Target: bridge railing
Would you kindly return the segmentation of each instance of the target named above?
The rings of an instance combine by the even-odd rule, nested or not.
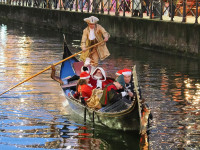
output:
[[[34,7],[48,9],[57,9],[65,11],[74,11],[86,13],[99,13],[118,16],[131,17],[137,17],[149,19],[158,19],[162,20],[182,22],[195,23],[199,23],[200,4],[199,0],[0,0],[0,4],[4,4],[11,5],[29,7]]]

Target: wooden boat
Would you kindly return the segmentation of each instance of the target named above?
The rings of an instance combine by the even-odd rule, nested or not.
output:
[[[90,108],[81,103],[81,101],[77,99],[75,99],[72,93],[75,91],[76,87],[76,81],[71,81],[66,85],[61,86],[64,92],[69,105],[73,111],[79,115],[84,118],[85,121],[90,121],[95,123],[96,126],[96,124],[107,127],[112,129],[128,131],[129,130],[140,131],[141,129],[141,112],[140,107],[137,106],[140,105],[139,100],[137,98],[130,104],[128,108],[119,112],[104,112]],[[76,66],[79,66],[76,64],[82,64],[74,57],[70,59],[62,63],[62,64],[60,72],[60,78],[68,78],[76,76],[79,76],[81,68]],[[63,59],[72,55],[67,46],[66,42],[64,42],[64,52]],[[133,83],[136,85],[138,84]]]

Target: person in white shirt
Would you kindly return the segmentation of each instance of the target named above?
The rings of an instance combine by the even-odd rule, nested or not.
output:
[[[84,20],[88,25],[83,31],[83,33],[81,43],[81,47],[84,52],[81,54],[80,59],[81,60],[84,62],[84,66],[92,65],[91,66],[91,72],[98,66],[98,62],[99,60],[103,60],[109,56],[110,54],[106,46],[106,44],[105,42],[107,42],[110,36],[109,33],[100,25],[96,23],[100,20],[97,17],[93,16],[90,17],[84,19]],[[105,41],[101,44],[88,50],[87,51],[87,47],[89,47],[101,41]]]

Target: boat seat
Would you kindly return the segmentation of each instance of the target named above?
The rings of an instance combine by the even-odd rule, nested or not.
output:
[[[124,99],[121,99],[111,104],[109,104],[106,106],[101,108],[99,111],[104,112],[120,112],[127,109],[131,104],[131,100],[129,103],[129,101]]]
[[[76,75],[80,76],[81,70],[81,68],[84,64],[85,63],[81,61],[79,62],[74,62],[73,65],[74,70],[76,74]],[[90,71],[91,70],[91,66],[89,66]]]

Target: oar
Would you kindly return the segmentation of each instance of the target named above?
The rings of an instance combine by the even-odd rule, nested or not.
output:
[[[4,92],[0,94],[0,96],[11,90],[20,85],[24,83],[25,82],[26,82],[35,77],[51,68],[51,66],[48,67],[41,71],[28,78],[24,80],[18,84],[10,88]],[[52,65],[54,65],[55,66],[65,61],[78,55],[79,54],[80,54],[85,51],[81,51],[79,52],[74,54],[58,62]],[[102,42],[99,42],[87,48],[86,47],[86,51],[94,47],[99,45],[105,41],[100,41]]]

